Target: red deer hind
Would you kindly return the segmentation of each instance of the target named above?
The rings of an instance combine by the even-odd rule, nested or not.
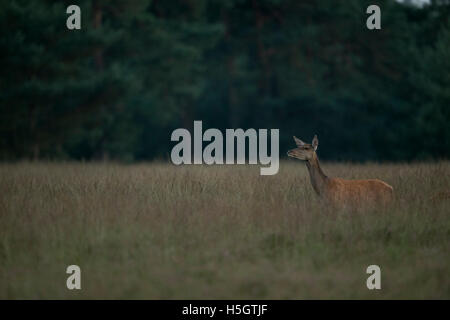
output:
[[[299,139],[294,136],[294,140],[297,146],[297,148],[288,151],[287,155],[305,162],[310,175],[311,183],[316,193],[323,199],[334,206],[341,207],[347,205],[360,207],[367,205],[385,205],[391,201],[393,194],[393,188],[388,184],[378,179],[358,180],[347,180],[339,178],[335,178],[327,177],[322,171],[316,151],[319,143],[316,134],[313,139],[312,144],[308,144]]]

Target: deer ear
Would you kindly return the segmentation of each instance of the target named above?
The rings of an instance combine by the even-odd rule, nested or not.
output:
[[[319,142],[317,136],[318,135],[315,135],[312,141],[312,145],[315,151],[317,150]]]
[[[294,136],[293,137],[295,142],[298,147],[301,147],[305,145],[305,143],[301,140]]]

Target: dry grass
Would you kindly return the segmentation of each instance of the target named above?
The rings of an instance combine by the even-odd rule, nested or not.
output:
[[[280,172],[274,176],[259,176],[259,166],[175,166],[159,163],[126,166],[113,164],[0,164],[0,298],[169,298],[270,298],[274,299],[333,298],[450,298],[450,199],[430,200],[436,193],[450,191],[450,163],[378,165],[323,164],[324,170],[330,175],[348,178],[380,178],[393,185],[397,198],[395,205],[384,211],[360,212],[333,212],[320,206],[310,185],[305,166],[299,161],[281,162]],[[66,287],[66,266],[76,264],[82,268],[82,291],[69,291]],[[382,290],[369,291],[366,287],[366,266],[377,263],[382,269]]]

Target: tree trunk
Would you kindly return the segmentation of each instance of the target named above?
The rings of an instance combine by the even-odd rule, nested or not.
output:
[[[239,124],[238,96],[234,84],[235,71],[234,58],[233,51],[229,50],[226,63],[227,63],[228,85],[228,104],[229,116],[228,120],[231,128],[238,128]],[[223,12],[223,19],[225,27],[225,39],[230,49],[232,47],[231,40],[229,21],[227,14]]]
[[[98,29],[102,27],[103,8],[98,1],[94,1],[93,4],[93,21],[92,21],[94,29]],[[103,72],[104,68],[104,60],[103,49],[99,44],[94,50],[94,56],[95,68],[98,73]],[[97,150],[95,152],[95,158],[102,159],[100,160],[106,161],[109,157],[109,153],[105,150],[104,143],[106,139],[106,134],[104,133],[100,140],[98,144]],[[104,105],[102,104],[99,109],[100,118],[102,117],[106,111]],[[104,128],[106,126],[101,126]]]

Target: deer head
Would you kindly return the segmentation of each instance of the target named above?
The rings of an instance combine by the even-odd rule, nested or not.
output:
[[[294,140],[297,146],[297,148],[288,151],[287,154],[289,157],[298,158],[296,159],[307,161],[313,159],[314,156],[318,146],[318,139],[316,134],[312,140],[312,144],[308,144],[299,139],[294,136]]]

